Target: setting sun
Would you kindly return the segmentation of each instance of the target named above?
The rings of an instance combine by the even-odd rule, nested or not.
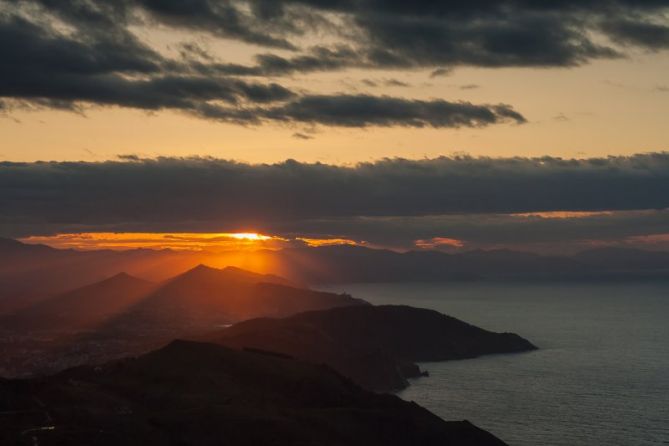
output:
[[[240,240],[260,241],[273,239],[271,236],[262,235],[257,233],[228,233],[226,234],[222,234],[220,235]]]

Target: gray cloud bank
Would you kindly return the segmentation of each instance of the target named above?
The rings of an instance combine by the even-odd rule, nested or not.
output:
[[[297,222],[289,222],[271,228],[283,234],[305,234],[317,237],[328,234],[366,242],[373,246],[397,249],[416,249],[418,240],[423,241],[425,248],[449,251],[484,249],[516,249],[540,252],[567,254],[587,249],[605,246],[620,246],[669,250],[669,210],[644,210],[640,211],[619,211],[580,216],[576,218],[549,218],[537,216],[521,216],[509,214],[460,214],[429,216],[387,217],[366,217],[310,220]],[[438,238],[446,238],[458,241],[460,246],[455,247],[449,244],[439,245]]]
[[[243,124],[258,124],[268,121],[288,123],[306,123],[336,126],[363,127],[371,125],[384,126],[440,127],[483,126],[509,120],[522,124],[526,119],[509,105],[477,105],[439,100],[423,101],[385,97],[340,95],[300,95],[276,83],[251,82],[231,77],[195,75],[167,60],[127,35],[108,40],[106,35],[86,41],[78,41],[46,30],[20,17],[12,17],[0,23],[0,54],[5,66],[0,73],[0,96],[28,101],[36,105],[76,110],[81,103],[129,107],[150,110],[175,109],[206,118]]]
[[[95,163],[73,162],[0,163],[0,227],[3,233],[11,236],[74,230],[191,231],[220,231],[250,228],[276,233],[346,235],[391,244],[395,241],[435,237],[472,238],[471,230],[479,233],[478,239],[484,241],[486,231],[477,229],[494,226],[497,241],[532,237],[532,230],[516,231],[526,222],[525,228],[537,228],[542,237],[586,237],[585,226],[591,234],[630,235],[632,228],[646,228],[646,233],[661,233],[668,229],[665,209],[669,207],[669,153],[654,153],[632,156],[589,159],[531,158],[441,158],[422,160],[390,159],[348,167],[287,161],[282,163],[254,165],[207,158],[174,158],[142,159],[127,156],[125,160]],[[600,216],[566,222],[498,215],[556,210],[583,211],[643,211],[639,214],[616,214],[616,219]]]
[[[489,67],[527,66],[532,67],[575,66],[597,58],[624,57],[630,49],[657,51],[669,48],[668,4],[659,0],[635,1],[628,0],[540,2],[525,0],[454,2],[375,0],[178,0],[120,0],[102,1],[0,0],[0,95],[4,109],[24,103],[34,106],[78,110],[87,105],[116,106],[151,110],[174,109],[205,118],[244,124],[257,124],[270,121],[352,126],[481,126],[508,120],[524,123],[525,118],[509,106],[393,98],[336,94],[329,96],[292,91],[266,77],[350,68],[422,68],[444,72],[461,65]],[[196,45],[186,42],[178,57],[168,57],[151,47],[132,29],[155,26],[255,44],[260,48],[255,64],[246,66],[217,60]],[[328,35],[334,43],[300,46],[297,42],[309,41],[312,34]]]
[[[258,55],[256,66],[221,65],[217,68],[230,73],[252,75],[281,75],[299,72],[326,71],[351,67],[374,68],[417,68],[469,66],[494,67],[562,67],[579,65],[594,59],[625,57],[630,47],[655,51],[669,48],[669,26],[667,18],[667,2],[658,0],[560,1],[543,2],[516,0],[456,2],[450,1],[341,0],[337,1],[305,0],[254,0],[249,20],[273,25],[272,31],[288,39],[316,27],[344,38],[336,44],[328,46],[318,45],[289,57],[268,53]]]

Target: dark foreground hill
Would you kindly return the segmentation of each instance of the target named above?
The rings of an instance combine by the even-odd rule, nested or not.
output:
[[[415,362],[463,359],[488,354],[521,352],[537,349],[529,341],[513,333],[493,333],[432,310],[401,306],[357,306],[302,313],[283,319],[256,319],[243,322],[206,336],[207,341],[240,348],[277,352],[311,362],[328,364],[364,387],[376,390],[389,390],[403,388],[408,384],[406,378],[418,376],[421,372]]]
[[[135,359],[123,360],[96,367],[82,367],[40,380],[16,381],[0,381],[0,444],[51,445],[221,445],[422,445],[441,445],[483,446],[504,445],[502,441],[466,422],[446,422],[414,403],[406,402],[393,395],[377,394],[362,389],[329,368],[275,356],[235,350],[211,344],[176,341],[165,347]]]

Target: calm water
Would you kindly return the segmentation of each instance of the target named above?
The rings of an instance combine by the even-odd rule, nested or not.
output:
[[[402,398],[415,401],[446,419],[468,419],[514,446],[537,445],[583,446],[604,445],[669,445],[669,283],[567,284],[359,284],[334,287],[377,304],[404,304],[435,309],[491,330],[517,332],[540,347],[539,351],[521,354],[491,356],[469,360],[422,364],[430,373],[431,377],[414,380],[409,388],[399,393]]]

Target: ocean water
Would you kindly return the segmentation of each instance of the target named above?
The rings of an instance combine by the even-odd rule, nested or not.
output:
[[[399,393],[402,398],[415,401],[445,419],[452,420],[466,419],[496,435],[511,445],[522,446],[553,445],[558,446],[622,446],[669,445],[669,282],[643,283],[497,283],[425,284],[362,284],[340,285],[329,289],[347,292],[376,304],[403,304],[434,309],[490,330],[515,332],[531,340],[540,350],[528,353],[490,356],[468,360],[421,364],[431,376],[414,380],[409,388]]]

